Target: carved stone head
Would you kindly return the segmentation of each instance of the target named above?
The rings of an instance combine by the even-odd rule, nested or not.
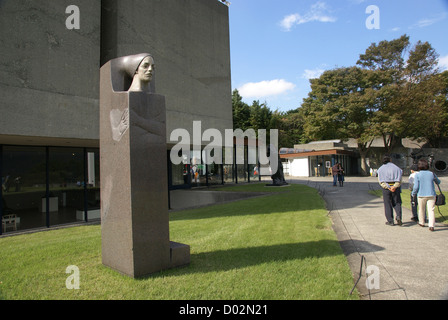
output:
[[[136,91],[154,93],[155,89],[154,82],[154,60],[151,54],[147,53],[141,53],[139,54],[126,56],[112,60],[112,82],[114,91]]]

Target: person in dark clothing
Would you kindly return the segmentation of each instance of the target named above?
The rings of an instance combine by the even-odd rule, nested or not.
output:
[[[410,194],[411,206],[412,216],[411,220],[415,222],[418,222],[418,206],[417,197],[418,196]],[[412,165],[410,171],[411,169],[411,173],[409,177],[409,190],[412,192],[413,189],[415,176],[418,172],[418,166],[416,165]]]
[[[402,225],[402,210],[401,189],[402,171],[399,167],[392,163],[390,157],[387,155],[383,157],[383,164],[378,170],[378,179],[379,183],[383,189],[383,199],[385,211],[386,221],[387,219],[386,225],[394,226],[393,213],[395,209],[397,225]]]
[[[344,170],[341,164],[339,164],[338,173],[337,175],[338,177],[339,186],[342,187],[343,187],[344,179]]]
[[[337,162],[333,165],[332,169],[333,181],[333,186],[337,186],[338,177],[339,167],[339,163]]]

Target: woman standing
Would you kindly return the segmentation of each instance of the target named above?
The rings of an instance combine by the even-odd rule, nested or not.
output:
[[[339,186],[342,187],[343,187],[344,177],[344,169],[341,164],[337,165],[339,166],[337,175],[338,175]]]
[[[422,159],[418,163],[418,168],[419,172],[415,176],[414,181],[414,185],[412,193],[413,196],[417,195],[418,199],[419,219],[419,225],[424,227],[425,215],[425,209],[427,210],[428,218],[428,225],[430,231],[434,231],[435,219],[434,211],[435,205],[436,192],[435,191],[434,182],[438,184],[441,182],[436,175],[432,172],[428,170],[429,166],[427,161]]]

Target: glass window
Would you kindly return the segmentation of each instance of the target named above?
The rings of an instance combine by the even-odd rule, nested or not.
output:
[[[237,154],[237,158],[238,162],[237,167],[237,179],[238,183],[248,182],[248,177],[247,173],[248,167],[247,150],[247,146],[245,146],[244,149],[244,163],[240,163],[242,162],[241,156],[238,155],[238,152]]]
[[[99,149],[87,149],[87,189],[86,191],[87,195],[88,217],[88,221],[97,220],[101,219],[101,212],[100,181],[100,160]]]
[[[46,204],[45,200],[46,190],[46,149],[42,147],[12,146],[3,146],[3,154],[0,165],[2,166],[2,214],[5,224],[2,223],[3,232],[8,232],[18,230],[37,228],[46,226]]]
[[[192,186],[200,186],[201,184],[201,180],[204,185],[205,185],[204,172],[205,174],[205,167],[206,166],[201,163],[201,151],[196,150],[192,150],[190,154],[191,154],[190,163],[190,168],[191,182]]]
[[[84,149],[80,148],[61,148],[53,147],[49,149],[49,182],[50,190],[49,203],[50,225],[55,225],[80,221],[85,221],[85,212],[84,165]]]
[[[250,181],[254,181],[255,182],[259,181],[260,177],[259,173],[258,160],[257,150],[258,149],[249,147],[248,150],[248,172]]]
[[[232,148],[224,148],[223,155],[223,164],[224,162],[223,169],[223,178],[225,183],[233,183],[235,182],[235,178],[234,163],[235,162],[234,155],[234,149]],[[229,155],[227,158],[227,153],[229,153]]]
[[[190,165],[188,164],[183,164],[183,163],[176,165],[171,163],[171,185],[174,186],[188,186],[190,183]]]
[[[179,150],[178,156],[182,159],[181,163],[177,164],[172,163],[170,156],[171,150],[167,150],[167,158],[169,169],[168,183],[170,189],[183,188],[187,188],[191,186],[190,160],[189,153],[190,153],[189,149],[187,153],[183,154],[183,150]]]
[[[223,153],[221,148],[214,148],[210,150],[203,149],[202,153],[202,157],[203,161],[202,162],[206,164],[206,183],[209,185],[213,185],[222,184],[223,180],[222,179],[222,163]]]
[[[222,166],[223,165],[219,164],[211,163],[213,164],[207,165],[207,167],[208,181],[209,185],[213,185],[222,184],[223,180],[222,175]]]

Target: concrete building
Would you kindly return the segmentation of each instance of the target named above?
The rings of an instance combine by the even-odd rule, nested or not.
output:
[[[358,160],[358,155],[355,148],[350,148],[340,140],[330,140],[326,141],[318,141],[300,145],[295,145],[294,148],[284,148],[280,150],[280,156],[284,166],[284,170],[289,175],[295,177],[327,176],[332,174],[331,167],[337,162],[341,163],[346,174],[353,175],[358,174],[359,161]]]
[[[201,121],[202,129],[213,128],[223,131],[232,127],[230,56],[228,6],[216,0],[3,0],[0,4],[0,173],[2,179],[0,215],[16,214],[20,230],[98,218],[99,206],[99,70],[104,63],[113,58],[148,51],[154,56],[156,65],[155,82],[157,93],[165,96],[167,112],[167,151],[175,143],[169,140],[171,130],[180,127],[191,131],[193,121]],[[170,186],[191,186],[191,165],[173,166],[169,164]],[[224,167],[200,166],[198,184],[209,183],[213,175],[218,176],[217,183],[224,180]],[[8,232],[15,226],[3,225],[1,232]]]
[[[291,148],[281,148],[280,155],[285,171],[289,176],[298,177],[327,176],[332,174],[331,167],[337,162],[341,163],[344,169],[345,175],[359,175],[361,172],[361,160],[356,139],[349,139],[345,141],[338,139],[333,140],[316,141],[305,144],[298,144]],[[444,148],[429,148],[425,146],[426,141],[419,141],[407,139],[401,139],[392,149],[389,153],[393,162],[402,169],[405,175],[409,175],[411,165],[420,158],[424,158],[430,161],[431,169],[440,175],[445,173],[448,168],[448,149]],[[385,143],[382,138],[377,138],[372,141],[366,161],[367,168],[371,175],[376,175],[376,171],[382,164],[382,158],[386,151]]]

